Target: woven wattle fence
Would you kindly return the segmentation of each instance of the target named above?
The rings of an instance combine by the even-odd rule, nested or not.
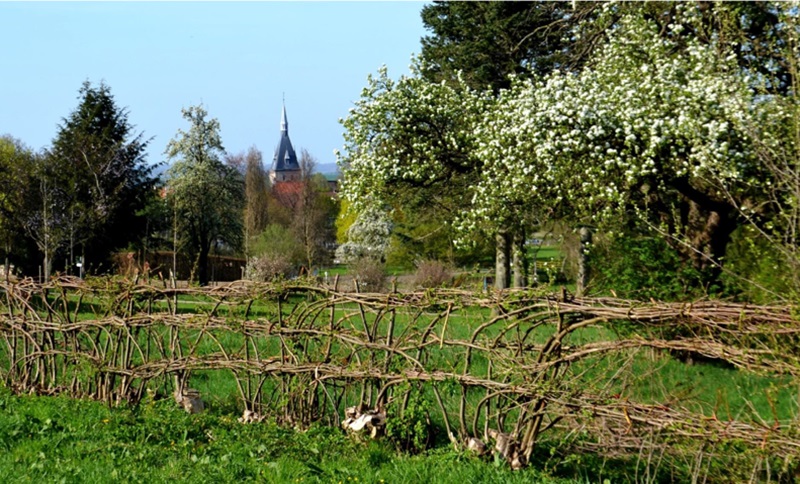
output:
[[[167,394],[174,380],[191,381],[192,375],[213,374],[234,382],[242,410],[300,427],[316,422],[340,425],[345,408],[374,409],[399,420],[412,407],[424,405],[427,416],[459,447],[473,439],[496,443],[497,450],[516,465],[526,465],[540,441],[552,432],[563,445],[609,455],[663,452],[697,452],[730,441],[777,459],[800,455],[800,438],[796,421],[741,421],[702,412],[681,403],[637,403],[614,394],[615,381],[630,377],[631,356],[666,352],[720,361],[744,371],[795,379],[800,371],[800,326],[790,308],[703,301],[692,304],[647,303],[609,299],[575,299],[566,294],[554,296],[531,290],[488,293],[444,289],[409,293],[370,293],[346,292],[309,283],[259,284],[241,281],[211,288],[175,288],[140,285],[132,281],[59,279],[43,285],[26,280],[0,286],[3,307],[0,316],[0,375],[8,387],[19,393],[63,394],[136,405],[147,395]],[[601,381],[596,380],[597,368],[607,368]],[[213,388],[201,397],[214,400]],[[675,438],[691,445],[674,446]]]

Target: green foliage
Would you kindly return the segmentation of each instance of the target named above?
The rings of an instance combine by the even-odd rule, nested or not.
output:
[[[306,256],[305,245],[299,241],[297,231],[279,224],[270,224],[257,237],[251,240],[250,247],[251,256],[248,260],[247,277],[252,280],[272,280],[288,276],[296,272],[297,268],[306,262]]]
[[[21,240],[25,232],[24,216],[26,188],[37,156],[20,141],[4,134],[0,139],[0,250],[8,262],[18,264],[28,258],[24,248],[30,245]]]
[[[618,297],[645,300],[652,298],[658,300],[692,300],[703,294],[700,274],[687,261],[683,260],[680,253],[669,246],[660,238],[647,237],[621,236],[614,238],[606,244],[601,243],[590,248],[590,266],[595,276],[592,282],[593,290],[605,293],[613,291]]]
[[[274,256],[280,256],[287,259],[291,264],[296,264],[302,261],[303,256],[302,249],[293,234],[292,231],[285,227],[277,224],[269,224],[251,243],[251,253],[255,256],[267,255]]]
[[[800,285],[798,274],[791,270],[795,262],[772,241],[766,240],[752,225],[744,225],[732,235],[732,241],[726,257],[725,266],[721,279],[728,292],[736,295],[741,299],[755,302],[768,303],[783,300],[794,300]]]
[[[408,404],[403,410],[402,405],[404,398],[397,398],[387,407],[387,415],[386,434],[399,450],[412,453],[419,453],[425,450],[431,441],[431,425],[428,410],[431,404],[426,397],[424,392],[416,385],[406,384],[396,387],[396,392],[401,395],[408,392]]]
[[[340,200],[339,212],[335,221],[336,231],[336,242],[340,244],[347,242],[347,234],[350,227],[356,220],[357,214],[355,211],[350,209],[350,203],[345,199]]]
[[[413,270],[416,261],[430,259],[445,260],[457,266],[471,265],[493,257],[493,248],[488,239],[477,234],[468,246],[457,246],[454,242],[458,235],[452,223],[452,213],[442,207],[431,205],[426,206],[426,196],[418,191],[419,199],[405,206],[394,206],[392,217],[393,225],[391,241],[387,256],[387,263]]]
[[[131,251],[141,251],[146,255],[158,250],[167,250],[171,251],[173,248],[173,239],[172,235],[173,225],[173,212],[167,201],[159,194],[159,190],[154,190],[150,195],[145,197],[145,206],[138,212],[138,216],[145,218],[145,227],[138,240],[132,242],[128,248]]]
[[[423,7],[421,15],[424,25],[432,33],[422,39],[422,56],[425,62],[424,75],[435,82],[454,79],[461,71],[472,87],[479,89],[499,89],[509,87],[509,75],[527,75],[533,72],[541,74],[549,72],[554,66],[563,66],[568,56],[567,46],[575,39],[570,39],[568,32],[586,9],[583,5],[578,12],[576,6],[557,2],[437,2]]]

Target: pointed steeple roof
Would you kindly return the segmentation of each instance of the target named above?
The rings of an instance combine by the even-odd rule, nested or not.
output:
[[[275,151],[272,167],[272,172],[287,171],[300,171],[300,167],[298,163],[296,155],[288,135],[288,124],[285,106],[284,103],[282,111],[280,127],[280,139],[279,144]]]

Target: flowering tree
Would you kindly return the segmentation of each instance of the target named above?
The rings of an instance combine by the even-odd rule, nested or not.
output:
[[[241,176],[235,169],[222,163],[221,156],[224,152],[219,134],[219,122],[215,119],[206,119],[207,112],[201,105],[182,110],[184,118],[190,123],[189,132],[180,131],[169,143],[166,150],[167,157],[176,159],[168,171],[168,191],[176,216],[176,225],[184,244],[197,266],[199,283],[205,286],[208,282],[208,255],[212,247],[220,243],[236,248],[240,246],[243,233],[242,222],[244,191]]]
[[[377,200],[387,200],[391,197],[400,197],[400,203],[414,196],[408,189],[428,189],[434,202],[453,206],[459,204],[448,197],[454,191],[461,189],[474,179],[473,139],[471,132],[484,110],[483,99],[480,94],[461,86],[457,88],[427,81],[417,76],[402,77],[397,81],[391,80],[384,66],[376,77],[368,76],[368,85],[347,118],[341,121],[345,129],[345,151],[338,154],[338,162],[347,175],[342,188],[343,195],[352,202],[354,208],[358,213],[373,202],[363,194],[372,193]],[[448,190],[439,196],[434,192],[440,189]]]
[[[375,203],[392,207],[403,207],[407,210],[429,210],[433,207],[449,215],[441,224],[455,226],[475,202],[473,187],[480,176],[481,165],[476,157],[475,130],[494,100],[491,93],[472,90],[459,80],[455,83],[433,82],[424,79],[415,71],[414,75],[393,81],[383,67],[376,77],[370,76],[361,98],[342,122],[345,128],[345,151],[339,154],[338,161],[345,175],[341,194],[351,203],[350,208],[359,213]],[[488,223],[479,229],[494,234],[507,227],[500,221]],[[469,237],[463,236],[460,242],[469,243]],[[505,275],[497,279],[503,284]]]
[[[640,16],[624,15],[594,64],[576,75],[555,73],[540,81],[519,82],[478,131],[481,144],[477,155],[486,164],[477,190],[483,203],[470,213],[479,221],[503,216],[506,205],[495,203],[506,198],[521,206],[537,206],[561,200],[580,221],[608,226],[632,215],[679,238],[699,269],[721,261],[731,234],[742,220],[736,207],[760,199],[770,176],[756,160],[753,132],[743,129],[745,121],[758,117],[765,100],[755,96],[748,76],[737,66],[735,55],[722,51],[722,46],[700,42],[693,38],[677,40],[685,24],[699,20],[694,9],[686,8],[670,27],[677,39],[662,36],[656,25]]]
[[[792,9],[741,12],[738,8],[690,3],[671,4],[661,15],[653,15],[648,6],[623,7],[605,3],[596,21],[608,25],[605,42],[593,50],[592,58],[579,72],[553,72],[543,77],[516,81],[495,97],[457,84],[444,85],[409,76],[393,83],[383,73],[371,82],[344,123],[347,154],[340,159],[346,171],[345,194],[356,206],[369,195],[384,201],[396,200],[400,186],[445,193],[446,187],[456,187],[461,196],[450,199],[459,207],[452,219],[463,241],[476,231],[502,232],[522,227],[533,218],[557,217],[614,230],[636,224],[663,234],[713,281],[717,276],[733,231],[746,220],[762,223],[772,217],[776,203],[766,203],[780,176],[765,164],[764,155],[786,144],[784,116],[777,113],[777,104],[786,100],[791,69],[781,66],[777,52],[746,33],[755,24],[788,25],[785,21],[771,19],[773,13]],[[763,51],[776,66],[770,82],[763,67],[749,57]]]

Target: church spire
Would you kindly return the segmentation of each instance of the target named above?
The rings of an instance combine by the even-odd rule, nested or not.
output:
[[[270,171],[270,179],[272,183],[288,181],[293,181],[299,179],[301,171],[296,155],[288,135],[288,122],[286,112],[285,101],[282,108],[280,128],[280,136],[279,143],[274,154],[272,167]]]

